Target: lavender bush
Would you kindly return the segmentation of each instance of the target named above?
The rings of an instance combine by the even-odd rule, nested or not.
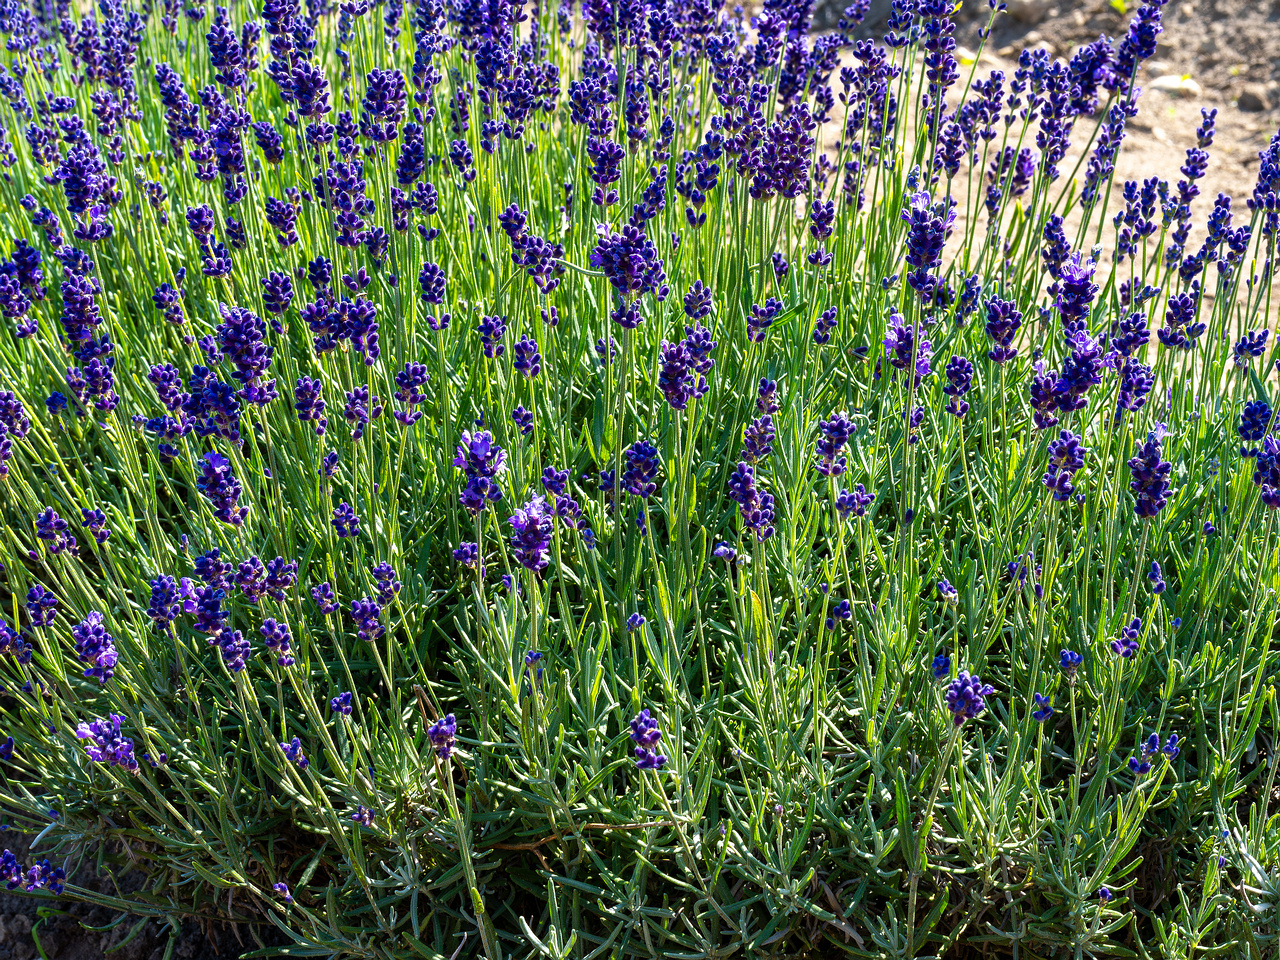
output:
[[[1273,409],[1272,269],[1280,220],[1280,134],[1263,153],[1247,204],[1198,197],[1215,131],[1210,110],[1176,181],[1115,182],[1115,164],[1160,27],[1161,1],[1140,6],[1120,40],[1103,37],[1063,61],[1029,49],[1011,77],[958,64],[948,2],[897,0],[882,42],[850,39],[866,5],[853,4],[836,32],[810,36],[806,0],[772,0],[753,18],[705,0],[527,5],[498,0],[201,4],[3,0],[0,304],[3,661],[0,804],[10,828],[36,835],[34,863],[0,857],[8,888],[90,901],[149,918],[274,923],[300,956],[410,957],[938,956],[963,943],[1020,956],[1275,954],[1280,834],[1272,817],[1277,723],[1274,671],[1280,454]],[[137,891],[111,896],[67,881],[88,857],[146,875]]]

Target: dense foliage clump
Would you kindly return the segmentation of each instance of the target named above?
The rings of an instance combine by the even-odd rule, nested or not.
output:
[[[950,3],[896,0],[883,38],[854,41],[866,4],[853,4],[835,34],[810,35],[808,3],[771,0],[753,17],[701,0],[570,0],[556,7],[464,0],[233,3],[105,0],[94,10],[8,0],[1,4],[0,379],[0,597],[9,616],[0,626],[0,805],[12,827],[38,836],[31,865],[5,850],[0,870],[10,889],[75,897],[155,918],[274,923],[300,954],[375,957],[939,956],[961,945],[1019,956],[1272,954],[1280,886],[1273,798],[1280,441],[1274,423],[1273,261],[1280,220],[1280,134],[1263,154],[1248,203],[1198,197],[1215,131],[1209,110],[1176,181],[1114,182],[1115,165],[1160,28],[1162,0],[1140,6],[1120,40],[1102,37],[1063,60],[1026,50],[1011,77],[957,61]],[[145,874],[141,889],[114,897],[67,881],[88,856]]]

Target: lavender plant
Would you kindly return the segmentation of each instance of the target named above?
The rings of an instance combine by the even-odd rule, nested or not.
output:
[[[939,956],[968,941],[1039,955],[1275,951],[1280,839],[1272,814],[1278,715],[1274,676],[1280,452],[1274,420],[1273,260],[1280,221],[1280,132],[1260,156],[1257,186],[1244,205],[1198,199],[1216,124],[1209,110],[1177,181],[1115,182],[1116,161],[1160,27],[1162,0],[1147,0],[1118,42],[1102,37],[1065,61],[1028,49],[1012,74],[960,75],[950,4],[896,0],[884,38],[854,41],[866,4],[851,5],[836,33],[811,34],[806,0],[767,0],[755,17],[708,2],[267,1],[256,4],[5,2],[0,6],[0,200],[4,215],[0,352],[1,807],[10,828],[34,835],[37,862],[0,857],[8,889],[81,899],[171,924],[190,918],[279,928],[295,954],[385,958],[795,955]],[[66,882],[88,861],[146,876],[118,896]]]

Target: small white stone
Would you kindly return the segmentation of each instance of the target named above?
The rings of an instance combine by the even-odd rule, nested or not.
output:
[[[1182,77],[1175,75],[1167,75],[1153,79],[1149,86],[1150,90],[1159,91],[1171,96],[1187,99],[1196,99],[1202,95],[1202,89],[1197,82],[1189,77]]]
[[[1043,22],[1049,14],[1052,4],[1051,0],[1008,0],[1008,13],[1016,22],[1033,25]]]

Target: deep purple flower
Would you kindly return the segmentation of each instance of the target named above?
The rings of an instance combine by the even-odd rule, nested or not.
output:
[[[1238,429],[1239,434],[1244,442],[1256,442],[1261,440],[1266,434],[1271,424],[1273,413],[1271,406],[1264,400],[1257,400],[1246,403],[1241,413]],[[1256,456],[1257,450],[1242,447],[1241,452],[1243,456]]]
[[[165,632],[183,609],[179,598],[177,581],[171,576],[161,576],[150,581],[151,592],[149,605],[146,612],[158,632]]]
[[[32,628],[40,628],[52,625],[57,615],[58,602],[57,598],[40,584],[36,583],[28,591],[25,604]]]
[[[214,451],[204,454],[200,475],[197,479],[197,488],[210,502],[214,509],[214,516],[224,523],[237,527],[243,524],[248,512],[248,507],[240,507],[238,503],[243,489],[240,482],[231,472],[231,465],[229,459]]]
[[[100,684],[104,684],[113,677],[118,656],[113,637],[106,631],[101,612],[91,611],[80,624],[73,626],[71,632],[76,644],[77,657],[80,661],[89,665],[84,671],[84,677],[98,679]]]
[[[778,381],[762,378],[758,385],[756,405],[757,412],[761,414],[773,414],[779,411],[778,399]]]
[[[500,358],[505,352],[505,346],[501,341],[506,332],[507,328],[505,316],[482,316],[480,323],[476,328],[481,337],[483,350],[486,356],[490,359]]]
[[[756,463],[768,457],[772,452],[772,444],[776,437],[776,431],[772,415],[766,414],[749,423],[744,429],[742,459],[750,463]]]
[[[1250,358],[1258,358],[1263,354],[1270,330],[1264,329],[1256,332],[1251,330],[1246,332],[1236,343],[1234,347],[1234,358],[1236,366],[1242,368],[1249,363]]]
[[[1166,0],[1149,0],[1139,8],[1130,22],[1128,32],[1117,49],[1112,77],[1116,90],[1122,94],[1129,94],[1131,85],[1136,78],[1139,65],[1156,53],[1158,35],[1163,32],[1162,13]]]
[[[825,628],[829,631],[835,631],[839,623],[851,619],[852,615],[851,603],[848,599],[844,599],[830,607],[830,612],[825,622]]]
[[[1069,679],[1074,680],[1077,671],[1083,661],[1082,655],[1069,649],[1062,649],[1060,653],[1059,668],[1067,675]]]
[[[659,455],[656,447],[646,441],[638,440],[629,446],[624,452],[625,465],[622,480],[623,489],[630,495],[643,499],[649,498],[656,492],[658,485],[656,481],[659,467]]]
[[[935,203],[927,192],[922,191],[911,195],[900,217],[908,224],[905,261],[914,269],[907,273],[908,282],[925,300],[930,298],[939,279],[930,272],[941,265],[943,248],[956,218],[955,202],[947,198]]]
[[[353,600],[351,606],[351,615],[357,626],[357,634],[360,640],[371,643],[381,638],[385,633],[385,628],[380,619],[382,609],[381,605],[368,596],[360,600]]]
[[[1087,211],[1100,198],[1100,194],[1111,179],[1115,169],[1115,161],[1123,139],[1127,120],[1137,114],[1137,105],[1124,101],[1118,101],[1113,103],[1098,135],[1093,153],[1086,168],[1084,182],[1080,194],[1080,203]],[[1118,259],[1123,259],[1126,248],[1122,241],[1118,251]]]
[[[248,659],[252,654],[251,642],[238,630],[223,630],[209,638],[209,645],[219,647],[221,655],[225,665],[230,672],[237,673],[246,669]]]
[[[918,386],[921,380],[931,374],[932,343],[927,340],[922,340],[917,343],[917,336],[913,325],[905,324],[900,314],[892,313],[889,319],[889,330],[883,342],[891,363],[896,369],[913,371],[914,385]]]
[[[1049,467],[1043,478],[1044,485],[1052,492],[1055,501],[1064,502],[1070,499],[1075,489],[1071,481],[1075,473],[1084,467],[1089,448],[1083,445],[1079,436],[1068,431],[1064,430],[1048,445]]]
[[[1151,432],[1136,455],[1128,461],[1133,478],[1129,486],[1135,497],[1135,513],[1139,518],[1155,518],[1166,505],[1171,486],[1169,477],[1173,464],[1162,459],[1161,442],[1156,432]]]
[[[425,365],[412,361],[406,361],[403,370],[396,374],[394,379],[398,389],[394,394],[395,399],[411,407],[422,405],[426,402],[428,396],[419,389],[426,384],[430,378]],[[405,410],[407,411],[395,410],[394,415],[396,420],[406,426],[412,426],[422,415],[421,411]]]
[[[354,387],[352,391],[346,392],[343,413],[344,419],[352,424],[351,439],[356,442],[363,438],[366,426],[380,417],[384,409],[381,397],[371,394],[370,386],[362,384]]]
[[[1163,577],[1161,567],[1157,561],[1153,561],[1151,565],[1151,569],[1147,576],[1151,584],[1152,593],[1158,595],[1164,592],[1167,588],[1167,584]]]
[[[38,539],[44,541],[50,554],[54,555],[65,552],[75,556],[77,549],[77,542],[75,537],[68,534],[69,524],[50,507],[45,507],[37,517],[35,521]]]
[[[289,743],[278,743],[288,761],[294,763],[301,769],[306,769],[310,764],[302,749],[302,745],[299,737],[294,736]],[[276,884],[277,890],[291,902],[292,898],[288,894],[288,888],[283,884]],[[284,887],[283,891],[279,891],[280,887]]]
[[[275,348],[265,345],[266,323],[246,308],[218,304],[222,322],[217,329],[217,340],[226,358],[236,368],[233,376],[246,386],[256,384],[259,378],[271,365]]]
[[[386,143],[397,139],[399,125],[403,118],[407,104],[407,93],[403,74],[398,69],[373,69],[366,75],[366,87],[362,105],[360,128],[361,135],[377,143]]]
[[[260,629],[267,647],[278,654],[277,662],[280,667],[287,667],[295,664],[295,658],[290,654],[291,644],[291,635],[287,624],[268,617],[264,622]]]
[[[527,569],[535,572],[543,570],[549,563],[548,555],[554,530],[553,515],[547,508],[544,496],[535,495],[509,518],[513,531],[511,538],[511,546],[518,562]]]
[[[1083,259],[1078,251],[1060,267],[1058,278],[1049,288],[1049,294],[1053,297],[1062,322],[1063,331],[1069,337],[1076,331],[1085,329],[1098,287],[1093,281],[1096,265],[1092,259]]]
[[[459,500],[460,504],[472,514],[478,514],[490,502],[497,502],[503,498],[497,484],[497,476],[506,470],[506,453],[494,442],[491,434],[485,430],[474,433],[463,431],[453,464],[465,472],[466,484]]]
[[[326,581],[310,589],[312,598],[319,608],[322,614],[329,615],[337,612],[341,608],[330,583]]]
[[[448,760],[454,748],[457,730],[457,723],[454,714],[450,713],[445,717],[436,721],[428,728],[427,735],[434,748],[439,759]]]
[[[110,766],[119,766],[130,773],[138,773],[138,762],[134,755],[134,746],[132,740],[121,736],[121,724],[125,717],[115,714],[109,714],[109,720],[96,719],[88,723],[81,721],[76,728],[76,738],[87,741],[84,748],[90,760]]]
[[[967,720],[974,719],[986,709],[985,698],[994,693],[994,687],[983,683],[979,677],[962,670],[948,687],[945,697],[948,708],[953,714],[955,726],[959,726]]]
[[[273,272],[261,280],[264,290],[264,304],[267,311],[273,314],[282,314],[287,310],[294,296],[291,276],[281,272]]]
[[[774,498],[757,487],[753,466],[744,462],[739,464],[728,480],[729,497],[738,504],[744,526],[755,534],[757,542],[762,543],[774,535]]]
[[[541,362],[542,358],[536,341],[525,335],[514,346],[515,359],[513,364],[515,369],[530,379],[536,378],[541,371]]]
[[[692,320],[701,321],[711,314],[713,298],[710,288],[704,286],[701,280],[695,280],[683,302],[685,314]]]
[[[657,720],[651,716],[649,709],[644,709],[632,719],[630,737],[636,744],[635,752],[637,768],[641,770],[660,770],[668,761],[667,757],[657,753],[655,749],[662,737]]]
[[[331,712],[339,714],[343,716],[350,716],[352,712],[352,693],[348,691],[343,691],[330,700]]]
[[[957,418],[965,416],[969,409],[969,404],[961,398],[973,388],[974,366],[970,361],[961,356],[953,356],[944,370],[948,381],[943,388],[943,392],[952,398],[945,410]]]
[[[985,328],[994,345],[987,355],[996,363],[1002,364],[1016,357],[1018,351],[1012,346],[1013,340],[1022,324],[1023,314],[1017,310],[1013,301],[992,297],[987,300],[986,305],[987,322]]]
[[[1111,641],[1110,646],[1115,653],[1124,659],[1131,659],[1136,656],[1139,649],[1139,640],[1142,630],[1142,620],[1135,616],[1127,627],[1122,628],[1119,637]]]
[[[295,408],[301,421],[314,423],[316,436],[322,436],[327,426],[327,419],[324,415],[326,407],[323,397],[321,380],[304,376],[297,379],[295,389]]]
[[[763,340],[768,330],[778,315],[782,312],[783,306],[779,300],[771,297],[762,305],[753,305],[747,317],[747,337],[749,342],[755,343]]]
[[[814,344],[823,345],[830,341],[832,333],[838,322],[838,309],[835,305],[823,311],[817,319],[812,337]]]
[[[1058,377],[1055,371],[1043,372],[1043,361],[1039,361],[1030,384],[1030,399],[1033,410],[1033,420],[1037,429],[1048,429],[1057,424],[1060,419],[1054,414],[1060,409],[1060,397],[1057,389]]]
[[[82,527],[88,528],[95,541],[99,544],[105,544],[109,539],[112,532],[106,524],[106,514],[101,509],[81,508],[83,518]]]
[[[397,578],[397,574],[393,566],[387,562],[383,562],[373,568],[371,572],[375,580],[378,595],[377,599],[380,604],[384,606],[390,605],[401,590],[403,585],[401,581]]]
[[[816,469],[823,476],[832,478],[842,475],[847,467],[847,457],[841,453],[854,432],[854,426],[851,420],[841,414],[835,414],[828,420],[819,422],[820,436],[815,445],[815,453],[817,457]]]
[[[1046,722],[1054,713],[1052,705],[1052,698],[1036,693],[1034,696],[1034,701],[1037,709],[1032,712],[1033,719],[1040,723]]]
[[[1068,332],[1067,340],[1072,352],[1063,360],[1062,370],[1054,389],[1059,409],[1064,412],[1082,409],[1087,405],[1086,394],[1090,388],[1101,383],[1104,360],[1101,342],[1089,335],[1083,325],[1084,320],[1075,322]]]
[[[286,590],[296,584],[298,562],[286,562],[283,557],[278,556],[267,563],[264,588],[267,595],[278,602],[284,602],[286,598]]]
[[[950,675],[952,661],[949,655],[945,654],[938,654],[933,659],[931,665],[932,673],[936,681],[942,681],[947,679]]]
[[[837,498],[836,505],[838,511],[841,516],[846,518],[851,514],[861,517],[866,516],[867,508],[875,501],[875,494],[866,492],[864,485],[859,483],[852,491],[843,489]]]
[[[1136,411],[1145,405],[1149,393],[1155,382],[1154,374],[1151,368],[1133,359],[1125,362],[1118,393],[1116,414],[1112,425],[1119,425],[1126,411]]]
[[[34,653],[34,649],[31,643],[27,642],[22,633],[14,629],[0,619],[0,653],[7,654],[20,664],[24,665],[30,662]]]
[[[465,567],[475,570],[479,564],[482,573],[483,572],[478,545],[473,542],[464,542],[452,551],[454,559]]]
[[[28,893],[47,887],[50,892],[56,895],[61,894],[64,888],[65,871],[61,868],[53,868],[48,859],[43,859],[34,862],[26,875],[24,888]]]
[[[628,224],[623,226],[620,233],[614,233],[601,223],[597,229],[599,241],[590,256],[591,265],[602,271],[616,291],[626,299],[632,299],[644,293],[651,293],[661,302],[669,293],[663,261],[658,257],[656,248],[641,228]]]
[[[360,532],[359,519],[350,505],[345,501],[333,510],[332,524],[340,538],[357,536]]]
[[[1280,440],[1269,433],[1263,440],[1262,448],[1255,452],[1255,469],[1253,475],[1253,483],[1260,488],[1260,500],[1271,509],[1280,508]],[[1205,534],[1214,532],[1212,523],[1205,524]]]

